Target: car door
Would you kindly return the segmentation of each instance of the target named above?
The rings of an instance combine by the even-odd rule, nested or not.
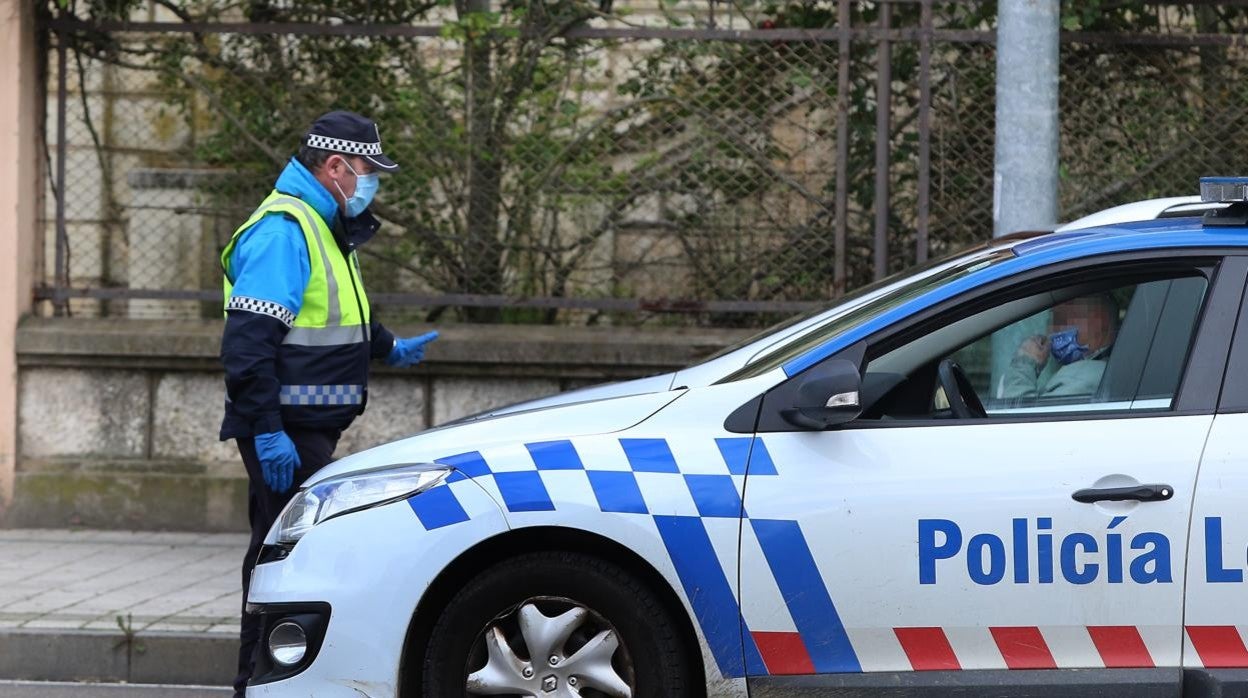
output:
[[[1248,687],[1248,605],[1246,579],[1248,575],[1248,443],[1248,326],[1248,303],[1241,309],[1216,416],[1204,452],[1198,478],[1190,533],[1188,570],[1185,600],[1183,665],[1201,686],[1235,688],[1242,692]]]
[[[895,696],[943,685],[993,686],[994,695],[1033,693],[1038,686],[1131,686],[1132,695],[1175,695],[1178,691],[1187,531],[1196,476],[1244,283],[1244,260],[1201,257],[1066,268],[1045,278],[1008,282],[925,312],[826,362],[865,355],[860,418],[829,431],[795,427],[784,415],[804,381],[800,373],[764,396],[747,480],[741,546],[741,591],[751,689],[770,696],[799,690],[889,687]],[[1006,377],[1017,351],[1012,345],[1078,301],[1115,308],[1114,341],[1095,358],[1103,363],[1079,393],[1011,395]],[[948,402],[958,383],[941,382],[941,365],[955,364],[983,404],[983,413],[961,419]],[[1035,367],[1037,380],[1068,366]]]

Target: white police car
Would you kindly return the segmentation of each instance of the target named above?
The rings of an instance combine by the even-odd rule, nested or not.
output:
[[[348,696],[1053,695],[1207,696],[1247,687],[1248,551],[1248,206],[1248,181],[1201,182],[1213,200],[1236,202],[1205,217],[1170,218],[997,241],[871,289],[688,370],[440,428],[343,459],[309,480],[270,533],[250,588],[251,607],[264,616],[263,650],[248,695]]]

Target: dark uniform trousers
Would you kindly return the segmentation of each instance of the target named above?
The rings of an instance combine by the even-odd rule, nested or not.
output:
[[[284,493],[273,492],[264,481],[253,438],[238,438],[237,444],[249,478],[248,510],[251,533],[250,543],[242,567],[243,603],[240,635],[239,672],[234,683],[236,698],[243,698],[255,664],[254,653],[261,650],[259,616],[246,611],[247,597],[250,581],[263,540],[283,509],[304,481],[330,462],[342,430],[335,429],[322,430],[287,428],[286,432],[295,444],[300,460],[300,467],[295,471],[292,487]]]

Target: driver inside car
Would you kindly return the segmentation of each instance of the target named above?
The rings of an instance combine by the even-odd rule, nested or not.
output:
[[[1069,397],[1094,394],[1098,389],[1118,327],[1118,306],[1110,294],[1096,294],[1073,299],[1053,307],[1048,334],[1031,336],[1023,340],[1011,360],[1003,385],[1003,398],[1017,398]]]

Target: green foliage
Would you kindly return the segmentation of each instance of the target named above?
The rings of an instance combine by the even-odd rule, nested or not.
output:
[[[213,193],[240,218],[259,200],[313,118],[330,109],[356,110],[378,120],[387,150],[404,168],[384,180],[376,209],[390,225],[381,245],[369,245],[365,272],[372,288],[519,296],[669,295],[705,299],[809,300],[826,298],[872,279],[878,109],[876,43],[857,39],[850,48],[848,92],[839,94],[837,41],[784,40],[635,42],[566,38],[612,4],[588,0],[485,2],[481,0],[248,0],[167,0],[156,4],[186,20],[440,26],[439,37],[182,34],[152,37],[139,47],[112,35],[87,32],[74,36],[76,50],[153,73],[189,123],[207,119],[211,126],[187,146],[186,160],[231,171]],[[1226,143],[1248,126],[1242,56],[1224,48],[1119,48],[1063,43],[1061,187],[1067,217],[1134,198],[1187,191],[1194,152],[1234,170]],[[937,255],[988,237],[991,231],[995,58],[991,43],[936,43],[931,83],[931,251]],[[920,44],[903,40],[890,44],[889,114],[888,268],[894,272],[915,262],[918,187]],[[1243,31],[1245,8],[1169,5],[1128,0],[1064,0],[1061,24],[1070,32],[1162,32],[1179,25],[1210,33]],[[833,0],[739,1],[731,7],[757,28],[835,30],[838,3]],[[996,2],[934,3],[934,26],[949,30],[990,30],[996,21]],[[846,100],[847,245],[835,248],[837,119],[840,98]],[[851,26],[874,27],[887,7],[893,29],[914,30],[921,20],[919,4],[853,2]],[[49,1],[68,14],[94,19],[125,18],[141,6],[135,0]],[[667,0],[659,7],[671,26],[701,26],[705,1]],[[558,312],[465,310],[471,320],[553,322]],[[839,255],[848,269],[840,287],[832,282]]]

